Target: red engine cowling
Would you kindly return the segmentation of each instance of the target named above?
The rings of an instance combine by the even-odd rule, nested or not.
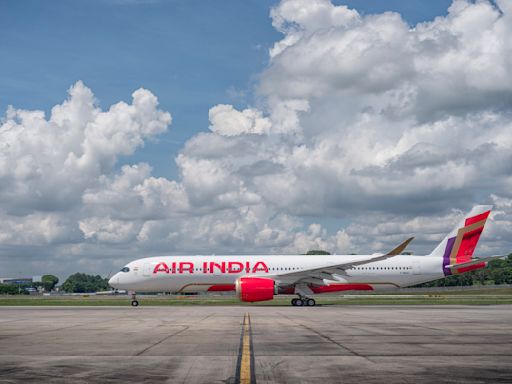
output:
[[[252,277],[240,277],[236,282],[236,292],[240,299],[241,300],[247,302],[254,302],[259,301],[272,300],[274,295],[274,281],[268,278]]]

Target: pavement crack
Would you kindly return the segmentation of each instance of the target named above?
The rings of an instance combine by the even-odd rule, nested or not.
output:
[[[362,355],[355,351],[336,341],[330,337],[316,330],[315,329],[303,324],[283,314],[280,314],[284,317],[285,317],[294,322],[298,325],[314,333],[324,339],[330,342],[347,351],[353,355],[359,357],[360,357],[372,363],[376,363],[370,359],[366,356]]]
[[[212,313],[198,320],[197,323],[201,322],[215,315],[217,313]]]
[[[151,345],[134,355],[136,356],[140,356],[149,350],[158,345],[171,338],[172,337],[177,335],[189,329],[189,327],[187,326],[183,326],[183,329],[180,330],[167,336]]]
[[[355,351],[342,344],[341,343],[334,340],[328,336],[314,329],[303,324],[298,324],[301,326],[316,334],[326,340],[346,350],[352,354],[359,357],[363,358],[373,363],[375,362],[371,360],[366,356],[362,355]]]

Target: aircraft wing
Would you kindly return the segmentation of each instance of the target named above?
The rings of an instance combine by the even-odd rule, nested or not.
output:
[[[446,266],[446,268],[455,269],[465,268],[468,267],[479,264],[483,262],[488,262],[496,259],[503,258],[507,257],[507,255],[495,255],[497,256],[493,256],[482,258],[476,258],[468,262],[461,263],[457,264],[454,264]]]
[[[415,237],[411,237],[386,254],[377,254],[369,256],[365,259],[361,259],[339,264],[309,269],[296,272],[292,272],[274,275],[277,277],[285,284],[310,283],[321,285],[325,285],[324,279],[331,280],[336,280],[335,275],[347,275],[346,270],[350,269],[356,266],[363,265],[369,263],[385,260],[400,254]]]

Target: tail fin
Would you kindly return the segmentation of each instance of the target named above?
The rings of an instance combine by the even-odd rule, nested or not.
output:
[[[493,206],[487,205],[480,205],[473,208],[443,240],[433,251],[429,256],[437,256],[443,258],[443,270],[445,275],[451,275],[451,269],[446,266],[469,262],[470,261],[491,210]]]

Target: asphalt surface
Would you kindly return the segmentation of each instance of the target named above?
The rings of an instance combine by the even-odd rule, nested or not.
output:
[[[251,378],[259,383],[495,383],[512,383],[512,305],[495,306],[320,306],[311,308],[244,306],[219,307],[215,306],[131,307],[0,307],[0,383],[235,383],[240,360],[252,361],[245,369],[252,369]],[[241,359],[240,351],[244,338],[253,343],[245,349],[252,356]],[[245,326],[250,335],[243,337],[245,313],[250,314],[250,330]]]

